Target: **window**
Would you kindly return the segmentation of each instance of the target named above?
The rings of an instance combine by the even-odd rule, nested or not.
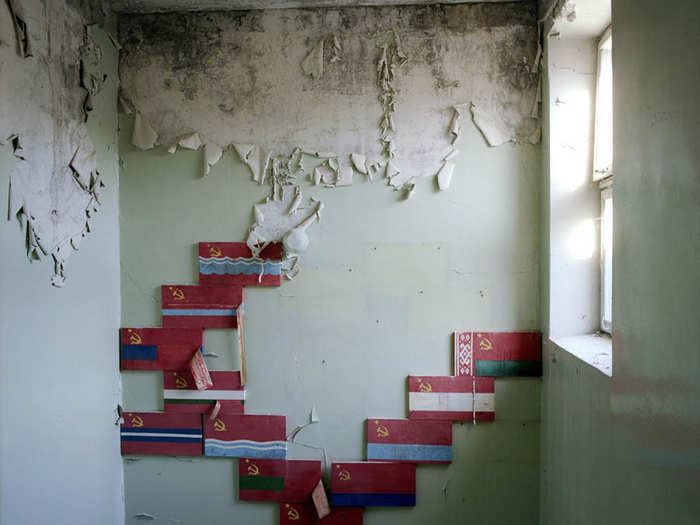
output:
[[[612,35],[609,27],[601,36],[598,47],[598,59],[595,114],[593,181],[599,181],[601,192],[600,236],[601,240],[600,250],[601,278],[601,330],[610,333],[612,328],[612,296],[613,232],[613,103]]]

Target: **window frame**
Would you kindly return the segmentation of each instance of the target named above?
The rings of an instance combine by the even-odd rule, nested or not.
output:
[[[594,139],[592,180],[599,183],[600,193],[600,251],[600,331],[611,334],[612,330],[612,277],[613,251],[612,236],[613,223],[612,213],[606,218],[605,214],[606,200],[610,200],[611,208],[614,207],[613,194],[613,175],[612,156],[610,165],[600,169],[599,153],[600,137],[600,117],[602,109],[599,103],[601,91],[601,73],[605,61],[609,61],[612,81],[612,26],[608,26],[598,39],[596,85],[596,98],[594,116]],[[606,230],[608,219],[610,223],[610,236],[606,245]],[[610,106],[609,111],[612,113],[612,92],[610,92]],[[605,48],[610,41],[610,50]],[[612,114],[610,114],[610,123],[612,126]],[[604,57],[604,53],[609,53],[608,57]],[[605,272],[609,264],[609,273]],[[609,138],[612,142],[612,132]],[[612,143],[610,146],[612,155]]]
[[[593,156],[593,181],[599,181],[612,176],[612,157],[610,166],[606,166],[603,170],[599,169],[599,165],[600,123],[600,118],[601,108],[599,103],[601,90],[601,74],[604,62],[602,56],[607,52],[611,53],[609,59],[612,67],[612,50],[607,51],[604,47],[612,37],[612,26],[608,26],[598,39],[597,54],[596,87],[596,94],[594,116],[594,133]],[[612,121],[612,114],[610,118]]]

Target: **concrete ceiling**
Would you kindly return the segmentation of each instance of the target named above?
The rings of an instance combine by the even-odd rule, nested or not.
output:
[[[443,0],[437,1],[413,0],[112,0],[112,7],[116,12],[131,13],[145,13],[179,11],[236,10],[264,9],[303,8],[334,7],[365,6],[439,4],[453,4],[464,3],[524,1],[525,0]]]

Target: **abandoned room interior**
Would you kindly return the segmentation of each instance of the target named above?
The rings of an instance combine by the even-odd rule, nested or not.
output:
[[[700,524],[700,0],[0,0],[0,200],[7,209],[0,231],[0,525],[137,525],[146,522],[180,525],[462,525]]]

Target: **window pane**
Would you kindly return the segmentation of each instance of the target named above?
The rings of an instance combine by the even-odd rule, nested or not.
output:
[[[612,273],[613,251],[613,202],[612,195],[610,190],[605,190],[602,195],[601,245],[602,251],[602,263],[601,320],[602,330],[610,332],[612,325]]]

